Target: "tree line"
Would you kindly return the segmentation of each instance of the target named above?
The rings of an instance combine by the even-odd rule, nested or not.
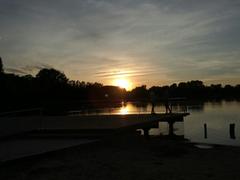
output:
[[[76,105],[85,107],[94,106],[113,106],[113,102],[132,101],[152,101],[152,94],[154,94],[156,101],[161,101],[167,98],[177,98],[182,97],[192,100],[192,99],[209,100],[234,99],[240,99],[240,85],[233,86],[229,85],[222,86],[221,84],[214,84],[207,86],[201,81],[197,80],[187,82],[175,83],[169,86],[154,86],[148,89],[145,85],[137,87],[129,91],[116,86],[106,86],[97,82],[95,83],[80,81],[69,80],[63,72],[52,68],[48,69],[41,69],[35,76],[29,75],[20,76],[12,73],[5,73],[1,58],[0,59],[0,82],[1,104],[1,111],[23,108],[34,107],[44,107],[48,106],[50,107],[65,106],[69,108]]]

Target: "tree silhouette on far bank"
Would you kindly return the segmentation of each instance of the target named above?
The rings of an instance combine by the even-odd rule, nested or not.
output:
[[[42,83],[49,85],[65,84],[69,81],[68,80],[64,73],[61,72],[55,69],[51,68],[52,69],[44,69],[40,70],[36,76],[36,79],[40,81]]]
[[[166,97],[166,92],[168,98],[174,98],[183,97],[189,100],[223,100],[221,99],[230,100],[240,100],[240,85],[233,86],[231,85],[227,85],[223,86],[220,84],[205,86],[202,81],[197,80],[185,82],[175,83],[169,86],[154,86],[148,89],[145,85],[137,87],[129,91],[116,86],[105,86],[97,82],[93,83],[81,81],[69,80],[63,72],[52,68],[48,69],[41,69],[36,76],[28,75],[20,76],[15,74],[5,73],[3,67],[2,60],[0,57],[0,92],[1,106],[0,111],[33,107],[45,107],[59,109],[62,107],[66,108],[81,107],[85,108],[107,106],[112,106],[123,101],[140,101],[142,102],[151,101],[150,93],[154,93],[157,101],[163,101]]]

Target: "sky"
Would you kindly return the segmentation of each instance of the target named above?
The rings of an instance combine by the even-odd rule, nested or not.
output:
[[[144,84],[148,86],[169,84],[192,80],[201,80],[208,84],[212,83],[233,84],[240,84],[240,0],[234,0],[126,0],[19,0],[0,0],[0,55],[3,60],[5,71],[22,75],[27,74],[35,74],[42,68],[55,68],[65,73],[68,79],[102,83],[108,85],[114,84],[115,80],[123,78],[127,79],[131,82],[133,87]]]

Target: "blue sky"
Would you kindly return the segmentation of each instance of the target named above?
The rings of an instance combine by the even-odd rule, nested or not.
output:
[[[194,0],[114,0],[86,0],[82,1],[76,0],[43,0],[39,1],[33,0],[0,0],[0,55],[3,60],[6,71],[22,74],[28,73],[35,74],[40,68],[53,67],[62,71],[71,79],[95,82],[96,81],[106,84],[112,84],[114,79],[123,78],[128,78],[135,86],[143,84],[150,86],[168,84],[176,82],[200,79],[207,83],[228,83],[233,84],[240,83],[240,0],[204,0],[200,1]]]

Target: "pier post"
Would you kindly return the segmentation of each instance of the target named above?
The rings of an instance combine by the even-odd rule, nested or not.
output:
[[[229,127],[230,138],[233,139],[235,139],[236,138],[235,133],[235,124],[230,124]]]
[[[207,139],[207,124],[205,122],[204,127],[204,138]]]
[[[173,136],[174,134],[174,121],[170,121],[168,122],[169,128],[169,136]]]
[[[145,138],[147,138],[148,140],[149,136],[149,132],[150,128],[145,128],[143,129]]]

